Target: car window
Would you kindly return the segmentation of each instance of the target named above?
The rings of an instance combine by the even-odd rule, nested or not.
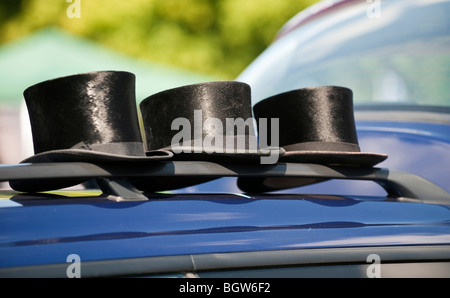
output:
[[[407,3],[403,1],[378,1],[370,2],[362,1],[355,5],[333,10],[322,17],[302,25],[283,36],[264,52],[238,79],[252,85],[253,104],[269,96],[294,89],[322,85],[337,85],[353,89],[355,104],[397,104],[437,106],[450,107],[450,48],[450,1],[424,1],[414,0]]]

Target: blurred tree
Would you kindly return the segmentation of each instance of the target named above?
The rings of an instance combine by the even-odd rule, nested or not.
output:
[[[0,19],[2,23],[9,19],[13,17],[21,11],[20,7],[21,9],[22,0],[13,1],[9,0],[4,1],[0,2]]]
[[[314,0],[201,0],[100,0],[93,1],[83,0],[1,0],[0,5],[0,43],[4,43],[49,26],[58,27],[69,32],[86,37],[117,50],[140,58],[164,63],[230,79],[234,78],[261,52],[269,45],[276,33],[287,20],[304,8],[318,1]],[[69,5],[79,3],[79,18],[70,18],[68,13]]]

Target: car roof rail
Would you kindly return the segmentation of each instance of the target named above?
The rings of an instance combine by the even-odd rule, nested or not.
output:
[[[129,182],[129,178],[162,177],[207,177],[212,178],[229,177],[252,178],[286,177],[311,178],[323,180],[334,179],[361,180],[375,181],[385,189],[388,197],[394,197],[401,201],[407,201],[450,205],[450,193],[427,179],[411,173],[383,168],[340,167],[303,163],[279,163],[268,165],[245,163],[220,163],[201,161],[163,161],[150,164],[126,163],[116,164],[112,163],[98,164],[79,162],[74,162],[6,164],[0,166],[0,181],[48,179],[68,179],[81,178],[90,179],[95,178],[104,194],[118,201],[125,200],[146,200],[147,198]]]

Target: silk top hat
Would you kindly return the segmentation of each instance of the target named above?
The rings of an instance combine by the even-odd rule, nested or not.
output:
[[[268,150],[260,150],[255,133],[251,107],[251,93],[249,85],[235,81],[216,81],[189,85],[167,90],[150,96],[142,101],[140,105],[144,125],[147,148],[150,152],[154,150],[173,150],[175,160],[186,160],[229,161],[235,159],[240,161],[259,162],[261,157],[272,153]],[[284,151],[279,148],[272,148],[280,154]]]
[[[295,90],[270,97],[256,104],[253,109],[258,124],[260,118],[279,118],[279,145],[285,149],[286,153],[281,157],[281,161],[327,164],[327,165],[356,166],[368,167],[379,163],[386,159],[388,155],[376,153],[361,152],[358,142],[353,111],[353,95],[351,90],[343,87],[329,86],[322,86]],[[269,125],[268,134],[271,130]]]
[[[257,124],[261,118],[279,118],[279,145],[287,151],[279,160],[283,162],[313,163],[337,166],[349,166],[370,167],[381,162],[387,158],[385,154],[361,152],[358,142],[354,119],[352,91],[348,88],[332,86],[321,86],[294,90],[273,96],[259,102],[253,108]],[[259,185],[262,179],[242,179],[238,181],[240,188],[246,191],[260,189],[270,190],[270,186],[266,188]],[[298,186],[318,182],[318,180],[308,181],[300,179],[294,181],[291,186]],[[287,185],[284,178],[270,179],[280,181],[279,185]],[[269,135],[271,130],[269,125],[268,131]],[[253,187],[249,181],[254,181]],[[273,189],[277,188],[275,182]]]
[[[150,156],[146,155],[139,127],[135,95],[135,77],[133,73],[112,71],[100,71],[63,77],[38,83],[23,91],[29,114],[32,131],[35,155],[25,159],[22,163],[55,162],[150,162],[172,158],[171,152],[161,150],[152,152]],[[13,189],[29,191],[37,185],[26,181],[22,181],[12,184]]]
[[[188,85],[163,91],[150,96],[143,100],[140,105],[145,131],[147,150],[169,150],[174,151],[174,160],[227,162],[231,161],[260,163],[261,159],[272,154],[281,155],[283,150],[279,148],[260,150],[256,139],[251,107],[251,93],[249,85],[235,81],[217,81]],[[201,178],[197,177],[184,179],[166,177],[162,178],[155,178],[152,183],[145,181],[138,187],[147,190],[174,189],[205,182],[216,178]]]

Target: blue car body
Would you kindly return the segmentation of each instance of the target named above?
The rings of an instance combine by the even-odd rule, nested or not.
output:
[[[362,151],[387,153],[389,157],[371,174],[362,173],[342,179],[332,179],[311,185],[268,193],[249,194],[241,192],[236,185],[237,175],[224,171],[224,177],[202,184],[170,192],[147,194],[147,201],[114,201],[97,190],[61,190],[31,194],[5,190],[0,193],[0,277],[28,276],[38,277],[55,276],[66,277],[73,260],[70,256],[76,255],[81,265],[81,276],[186,276],[190,274],[201,277],[305,277],[324,276],[367,277],[375,254],[381,263],[381,276],[450,276],[450,125],[448,93],[441,93],[443,105],[399,104],[374,104],[369,100],[360,105],[357,98],[364,94],[355,90],[355,112],[358,138]],[[283,29],[275,43],[237,79],[249,83],[255,91],[254,103],[265,97],[288,90],[308,86],[309,82],[298,79],[286,68],[284,73],[270,70],[276,65],[294,63],[284,58],[310,44],[299,44],[286,40],[296,34],[313,32],[319,40],[321,32],[326,32],[328,18],[339,17],[339,22],[348,23],[361,16],[356,7],[363,7],[363,13],[378,7],[368,7],[379,2],[343,1],[325,1],[294,19]],[[27,165],[0,165],[0,178],[4,181],[16,179],[14,170],[24,174]],[[408,8],[418,4],[413,1],[380,1],[381,17],[391,12],[389,5]],[[420,197],[412,198],[400,188],[393,192],[399,181],[389,182],[396,174],[408,184],[405,188],[422,190]],[[321,166],[304,165],[315,173],[329,169]],[[376,179],[380,173],[387,173],[380,182]],[[448,11],[449,3],[437,1]],[[439,199],[428,201],[427,193]],[[449,79],[450,64],[444,66]],[[342,79],[335,85],[344,85],[346,81]],[[333,82],[318,80],[321,85]],[[348,80],[349,88],[355,81]],[[243,172],[243,165],[236,172]],[[444,57],[450,57],[448,49]],[[450,38],[450,29],[445,34]],[[291,80],[298,83],[287,84]]]

